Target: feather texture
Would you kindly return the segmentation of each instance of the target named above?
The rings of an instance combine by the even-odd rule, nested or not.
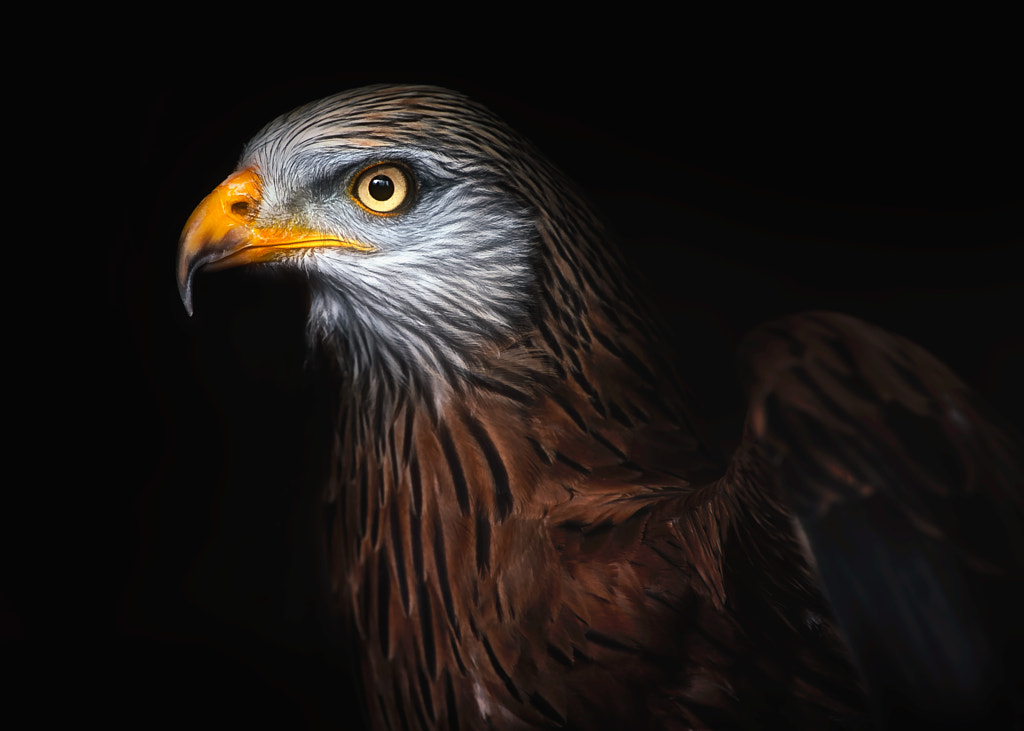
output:
[[[818,316],[768,327],[748,341],[746,367],[752,400],[745,441],[727,462],[708,444],[663,349],[655,319],[630,286],[605,230],[573,186],[533,148],[480,106],[452,92],[425,87],[369,87],[316,102],[271,122],[247,147],[238,169],[258,174],[261,198],[247,225],[270,230],[298,226],[362,246],[291,250],[276,263],[307,273],[312,294],[310,334],[337,374],[339,411],[330,480],[323,493],[330,590],[341,622],[358,637],[358,659],[370,720],[377,729],[450,728],[862,728],[872,723],[870,706],[849,643],[860,639],[844,603],[838,626],[818,572],[833,553],[821,548],[820,518],[832,506],[878,492],[908,507],[905,518],[938,541],[953,507],[935,496],[998,493],[997,505],[1011,509],[1004,537],[1020,567],[1020,465],[1014,441],[978,410],[957,381],[921,351],[855,321]],[[349,192],[354,175],[385,160],[413,170],[416,202],[398,216],[376,216],[354,204]],[[978,568],[1005,560],[1004,542],[963,559]]]

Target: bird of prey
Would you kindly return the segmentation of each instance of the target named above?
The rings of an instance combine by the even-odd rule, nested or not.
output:
[[[177,274],[181,296],[191,314],[196,271],[256,263],[303,273],[310,292],[308,335],[336,371],[338,412],[330,478],[323,490],[326,583],[339,623],[354,637],[367,717],[375,729],[860,728],[912,718],[938,722],[1017,717],[1018,707],[1024,500],[1019,442],[959,379],[919,346],[851,317],[830,313],[795,315],[758,329],[742,343],[741,372],[749,397],[743,440],[725,460],[702,433],[648,307],[630,286],[608,232],[572,184],[531,146],[485,108],[455,92],[420,86],[377,86],[348,91],[299,108],[271,122],[248,144],[235,171],[199,204],[182,233]]]

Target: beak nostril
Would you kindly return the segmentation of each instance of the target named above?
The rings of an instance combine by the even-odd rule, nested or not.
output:
[[[247,218],[249,214],[249,203],[246,201],[239,201],[231,204],[231,212],[235,215],[241,218]]]

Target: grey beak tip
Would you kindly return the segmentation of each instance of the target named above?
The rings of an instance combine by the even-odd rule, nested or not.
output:
[[[179,283],[179,295],[186,311],[189,317],[193,317],[194,311],[192,298],[191,275],[187,282],[183,285]]]

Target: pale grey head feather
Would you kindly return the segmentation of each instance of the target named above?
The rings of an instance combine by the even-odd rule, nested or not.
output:
[[[531,259],[536,249],[536,213],[512,191],[502,170],[501,135],[512,134],[481,108],[441,90],[386,90],[374,94],[373,90],[358,90],[326,99],[275,120],[249,143],[240,165],[255,167],[264,186],[256,225],[292,223],[373,246],[373,253],[333,248],[311,249],[287,262],[309,273],[312,289],[310,333],[318,339],[347,342],[348,367],[354,378],[373,377],[377,368],[387,368],[393,378],[447,374],[467,368],[480,353],[510,339],[528,316],[529,288],[533,286]],[[412,171],[418,185],[415,203],[401,214],[385,218],[365,211],[350,198],[348,190],[354,176],[374,162],[401,161]],[[473,142],[460,125],[476,134],[489,132]]]

